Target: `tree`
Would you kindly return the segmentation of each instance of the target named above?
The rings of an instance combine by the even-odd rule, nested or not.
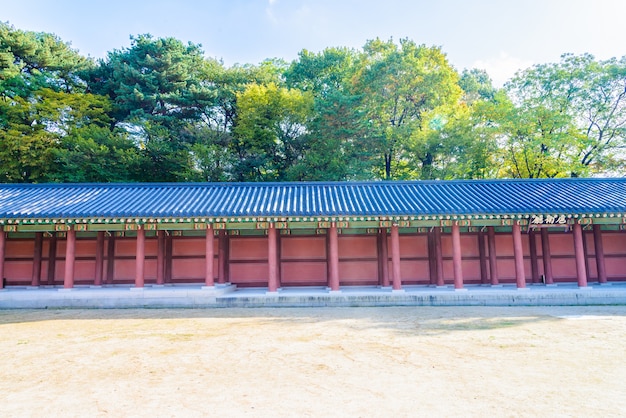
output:
[[[306,139],[307,130],[306,123],[312,111],[313,100],[311,95],[294,89],[288,89],[272,83],[266,85],[251,84],[243,93],[239,94],[237,100],[239,112],[234,132],[236,139],[233,146],[238,158],[235,169],[237,181],[275,180],[280,181],[293,180],[291,169],[302,156],[307,146]]]
[[[99,66],[91,75],[90,89],[95,92],[109,96],[114,105],[114,118],[117,123],[137,123],[140,127],[142,122],[147,121],[168,127],[175,127],[179,121],[195,120],[199,117],[202,107],[212,102],[215,96],[213,89],[201,83],[201,74],[206,65],[199,45],[190,44],[186,45],[174,38],[163,38],[155,39],[150,35],[141,35],[136,37],[131,37],[131,47],[124,50],[115,50],[109,53],[106,60],[100,61]]]
[[[371,179],[373,175],[371,164],[374,143],[367,142],[362,114],[360,108],[361,96],[352,91],[352,78],[358,58],[357,52],[347,48],[328,48],[317,54],[305,50],[301,51],[298,58],[285,73],[286,85],[312,94],[314,99],[314,110],[309,123],[308,146],[303,157],[293,169],[298,172],[296,178],[303,180],[328,180]]]
[[[424,128],[424,113],[441,106],[457,103],[461,93],[458,83],[458,74],[448,63],[440,48],[420,46],[407,39],[401,39],[399,46],[392,41],[383,42],[377,39],[366,44],[354,78],[354,91],[362,95],[362,109],[368,124],[367,129],[369,138],[377,143],[377,150],[384,164],[379,171],[381,177],[388,179],[413,178],[414,173],[405,154],[408,138]],[[433,155],[426,151],[418,155],[423,167],[433,164]]]
[[[173,38],[154,39],[150,34],[131,38],[131,48],[110,52],[106,60],[100,61],[99,66],[90,75],[90,90],[108,96],[113,104],[112,115],[112,127],[122,127],[133,137],[142,155],[141,169],[143,173],[141,181],[188,181],[199,179],[191,151],[195,138],[184,132],[193,132],[193,125],[200,122],[206,114],[206,109],[214,105],[216,94],[214,85],[206,81],[206,75],[221,65],[212,60],[205,60],[199,45],[185,44]]]
[[[215,100],[202,108],[201,120],[186,127],[180,134],[186,142],[191,143],[191,152],[197,172],[198,180],[221,181],[232,181],[238,178],[237,167],[241,167],[244,162],[239,160],[239,156],[236,152],[237,147],[233,135],[233,129],[236,123],[239,111],[237,103],[238,97],[252,84],[266,85],[270,83],[281,84],[285,64],[278,60],[271,60],[265,61],[258,66],[248,65],[225,68],[219,63],[209,60],[201,74],[201,83],[213,87],[216,95]]]
[[[51,153],[54,163],[45,176],[46,181],[61,182],[133,182],[142,180],[141,164],[142,156],[132,142],[120,131],[112,132],[108,128],[91,125],[74,129],[69,135],[62,138],[58,147],[54,148]]]
[[[354,66],[358,57],[357,52],[351,49],[345,48],[328,48],[317,54],[304,50],[299,53],[298,57],[285,72],[285,79],[288,87],[295,88],[312,93],[317,97],[326,97],[326,95],[339,91],[344,91],[349,88],[349,80],[354,70]]]
[[[73,109],[87,97],[81,96],[85,84],[79,74],[91,65],[90,61],[82,57],[54,35],[17,30],[7,24],[0,22],[0,182],[34,182],[45,181],[53,165],[55,150],[59,148],[59,139],[73,123],[80,123]],[[87,123],[100,112],[95,108],[82,122]],[[87,106],[82,106],[81,113],[87,111]]]
[[[52,34],[18,30],[7,23],[0,22],[0,97],[4,100],[10,100],[17,97],[28,97],[30,93],[41,88],[48,88],[64,92],[80,91],[84,89],[85,83],[81,76],[82,72],[92,67],[94,62],[83,57],[68,44]]]
[[[460,75],[459,84],[463,92],[463,100],[470,105],[478,100],[483,100],[490,101],[494,100],[497,90],[493,85],[492,81],[488,74],[485,70],[477,69],[473,69],[469,70],[465,69]]]
[[[489,126],[489,122],[482,106],[483,101],[478,101],[470,106],[465,103],[442,106],[436,108],[423,114],[424,123],[422,129],[414,131],[408,143],[409,159],[413,177],[421,179],[468,179],[489,178],[495,176],[497,165],[494,157],[496,149],[495,133]],[[423,163],[428,157],[428,164]]]
[[[30,108],[25,100],[16,97],[15,101],[20,106],[2,106],[1,111],[8,116],[9,122],[5,122],[3,129],[0,129],[0,181],[15,183],[45,181],[46,175],[52,165],[53,157],[52,151],[58,146],[55,136],[44,129],[42,125],[35,124],[31,125],[11,121],[11,119],[25,119],[24,115]]]
[[[580,176],[595,173],[617,172],[623,170],[624,156],[623,149],[626,144],[626,57],[619,60],[596,61],[593,56],[586,54],[578,56],[565,54],[559,63],[538,65],[519,74],[505,86],[517,108],[510,121],[515,122],[515,118],[524,118],[518,121],[518,133],[533,140],[518,143],[517,149],[531,160],[544,161],[547,156],[552,161],[549,165],[555,168],[541,175]],[[531,130],[526,134],[522,131],[523,126]]]
[[[575,173],[583,173],[586,167],[580,164],[578,157],[578,149],[580,138],[570,118],[565,114],[539,105],[533,106],[526,103],[516,106],[511,102],[501,98],[499,109],[499,128],[502,135],[500,144],[503,161],[501,174],[507,177],[524,178],[541,178],[568,177]]]
[[[13,182],[80,182],[137,181],[138,150],[122,131],[109,129],[109,120],[108,111],[111,105],[106,97],[83,93],[58,92],[45,87],[32,93],[29,101],[16,97],[13,105],[7,107],[8,129],[0,131],[0,154],[3,172],[2,180]]]

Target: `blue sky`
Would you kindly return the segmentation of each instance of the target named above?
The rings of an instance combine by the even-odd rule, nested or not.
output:
[[[20,29],[55,33],[85,55],[103,59],[108,51],[129,47],[129,36],[147,33],[160,37],[171,36],[181,40],[201,44],[207,56],[222,59],[226,65],[251,63],[256,64],[264,59],[278,57],[291,62],[303,48],[317,53],[327,47],[338,46],[361,48],[368,39],[410,38],[419,44],[440,46],[452,65],[461,70],[465,68],[482,68],[488,71],[496,84],[500,85],[518,70],[539,63],[556,62],[563,53],[591,53],[599,59],[626,56],[626,26],[622,21],[626,13],[626,1],[616,0],[316,0],[183,0],[176,1],[110,0],[100,2],[80,0],[0,0],[0,21],[8,22]]]

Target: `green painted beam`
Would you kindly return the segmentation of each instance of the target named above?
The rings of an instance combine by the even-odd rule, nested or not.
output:
[[[17,231],[20,232],[54,232],[56,229],[56,225],[52,224],[35,224],[31,225],[30,224],[26,225],[17,225]]]
[[[125,228],[124,224],[87,224],[87,230],[90,231],[121,231],[125,230]]]
[[[318,222],[314,222],[306,221],[308,222],[300,221],[302,222],[292,221],[288,221],[287,224],[288,229],[295,230],[295,229],[314,230],[318,229]]]

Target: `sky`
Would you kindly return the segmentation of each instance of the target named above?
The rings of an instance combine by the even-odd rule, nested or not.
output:
[[[558,62],[563,53],[590,53],[600,60],[626,56],[626,25],[622,24],[626,11],[626,1],[622,0],[292,0],[111,0],[104,1],[78,0],[0,0],[0,21],[7,22],[19,29],[53,33],[86,56],[105,59],[107,52],[130,47],[130,36],[149,33],[156,37],[171,37],[201,45],[207,56],[222,60],[227,67],[236,64],[257,64],[268,58],[282,58],[289,62],[296,59],[302,49],[318,53],[328,47],[362,48],[367,40],[378,38],[382,40],[408,38],[419,44],[440,47],[456,70],[478,68],[487,70],[496,86],[500,86],[517,71],[536,64]]]

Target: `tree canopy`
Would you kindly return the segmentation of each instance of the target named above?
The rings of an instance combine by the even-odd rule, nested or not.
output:
[[[409,39],[370,40],[360,49],[334,47],[315,53],[303,49],[295,60],[268,59],[258,64],[228,66],[207,56],[200,45],[144,34],[131,37],[129,46],[109,52],[105,59],[96,60],[82,56],[54,34],[23,31],[0,21],[0,182],[268,181],[522,178],[624,175],[626,136],[626,57],[601,61],[588,54],[564,54],[559,62],[539,64],[519,72],[501,88],[495,87],[484,69],[454,69],[441,47],[421,45]]]

